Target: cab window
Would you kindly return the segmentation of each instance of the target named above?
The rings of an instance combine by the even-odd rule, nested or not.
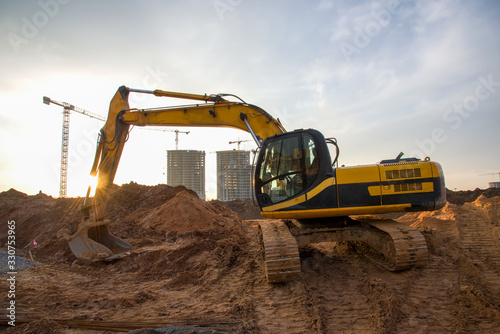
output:
[[[316,177],[319,164],[317,157],[316,147],[313,138],[307,134],[302,135],[298,134],[295,136],[291,136],[269,143],[265,149],[264,154],[264,158],[261,164],[259,177],[262,185],[261,192],[268,195],[272,202],[275,203],[285,200],[302,192],[313,182]]]
[[[318,174],[319,170],[319,159],[315,143],[311,135],[305,134],[301,137],[303,138],[304,156],[304,160],[306,179],[306,183],[305,187],[312,185]]]

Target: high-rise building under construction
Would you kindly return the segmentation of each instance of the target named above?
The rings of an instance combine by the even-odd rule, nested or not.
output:
[[[167,184],[173,186],[182,185],[196,192],[200,198],[205,199],[205,151],[187,150],[167,150]]]
[[[222,201],[252,199],[251,180],[252,167],[250,161],[250,152],[241,150],[231,150],[227,151],[217,151],[217,198]]]

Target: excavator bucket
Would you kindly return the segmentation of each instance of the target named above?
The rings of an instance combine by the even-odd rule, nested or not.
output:
[[[110,261],[122,258],[130,254],[131,245],[121,239],[114,236],[109,232],[109,220],[94,222],[88,220],[80,224],[78,230],[75,234],[71,235],[69,231],[65,229],[61,230],[57,233],[58,237],[64,237],[68,242],[71,250],[77,258],[86,261],[94,262],[99,261]]]

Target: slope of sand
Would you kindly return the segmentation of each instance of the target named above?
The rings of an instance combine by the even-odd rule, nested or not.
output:
[[[38,266],[19,272],[16,277],[17,327],[8,329],[5,333],[100,333],[108,326],[125,332],[130,329],[144,327],[177,326],[176,333],[458,333],[500,333],[500,197],[481,197],[461,205],[449,203],[440,211],[405,214],[396,220],[420,228],[426,239],[429,250],[429,262],[426,267],[397,273],[388,272],[365,258],[353,244],[319,244],[301,250],[302,278],[294,282],[273,285],[266,283],[257,228],[242,221],[238,215],[220,202],[204,202],[186,188],[165,186],[147,187],[131,183],[115,189],[108,213],[113,233],[135,246],[130,256],[114,262],[89,265],[76,261],[65,240],[57,240],[56,233],[61,227],[75,231],[80,219],[81,199],[54,199],[42,194],[30,196],[11,190],[0,194],[0,217],[3,221],[16,220],[17,253],[29,259],[31,255]],[[0,226],[0,250],[6,251],[7,224]],[[0,291],[4,296],[8,290],[6,275],[1,275]],[[0,302],[3,310],[7,305],[4,297]]]

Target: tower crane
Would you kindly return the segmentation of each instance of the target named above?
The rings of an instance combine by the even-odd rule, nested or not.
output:
[[[490,173],[480,174],[477,176],[493,176],[497,175],[499,177],[499,181],[495,181],[491,182],[488,183],[490,189],[491,188],[500,188],[500,172],[496,172],[494,173]]]
[[[188,133],[189,135],[190,131],[181,131],[176,129],[176,130],[159,129],[153,128],[144,128],[140,127],[140,129],[149,130],[159,131],[166,132],[174,132],[176,135],[175,141],[176,143],[176,150],[178,150],[179,137],[179,133],[183,133],[187,135]]]
[[[68,161],[69,133],[69,128],[70,112],[75,111],[82,114],[101,121],[106,121],[106,119],[99,115],[77,107],[73,105],[66,102],[61,102],[53,100],[48,97],[44,96],[43,99],[43,103],[49,105],[52,103],[59,106],[63,107],[63,117],[62,134],[61,157],[60,185],[59,197],[67,197],[67,183]]]
[[[247,142],[252,141],[254,140],[243,140],[239,139],[236,141],[229,141],[229,144],[233,144],[237,143],[238,150],[240,150],[240,144],[243,142]]]
[[[171,131],[171,132],[175,132],[176,134],[176,140],[175,138],[176,146],[176,150],[178,150],[178,140],[179,142],[178,137],[179,133],[183,133],[187,135],[188,134],[191,132],[187,131],[181,131],[176,129],[176,130]]]
[[[479,176],[491,176],[498,175],[499,177],[499,182],[500,180],[500,172],[495,172],[497,173],[489,173],[483,174],[479,174]]]
[[[53,104],[63,107],[63,119],[62,134],[61,157],[60,187],[59,197],[67,197],[67,184],[68,162],[69,138],[69,128],[70,112],[75,111],[79,113],[101,121],[106,121],[105,117],[99,115],[83,109],[66,102],[62,102],[54,100],[44,95],[43,99],[43,103],[48,105]],[[189,131],[170,130],[146,128],[140,128],[143,129],[167,132],[176,132],[176,150],[178,150],[178,134],[181,133],[189,134]]]

